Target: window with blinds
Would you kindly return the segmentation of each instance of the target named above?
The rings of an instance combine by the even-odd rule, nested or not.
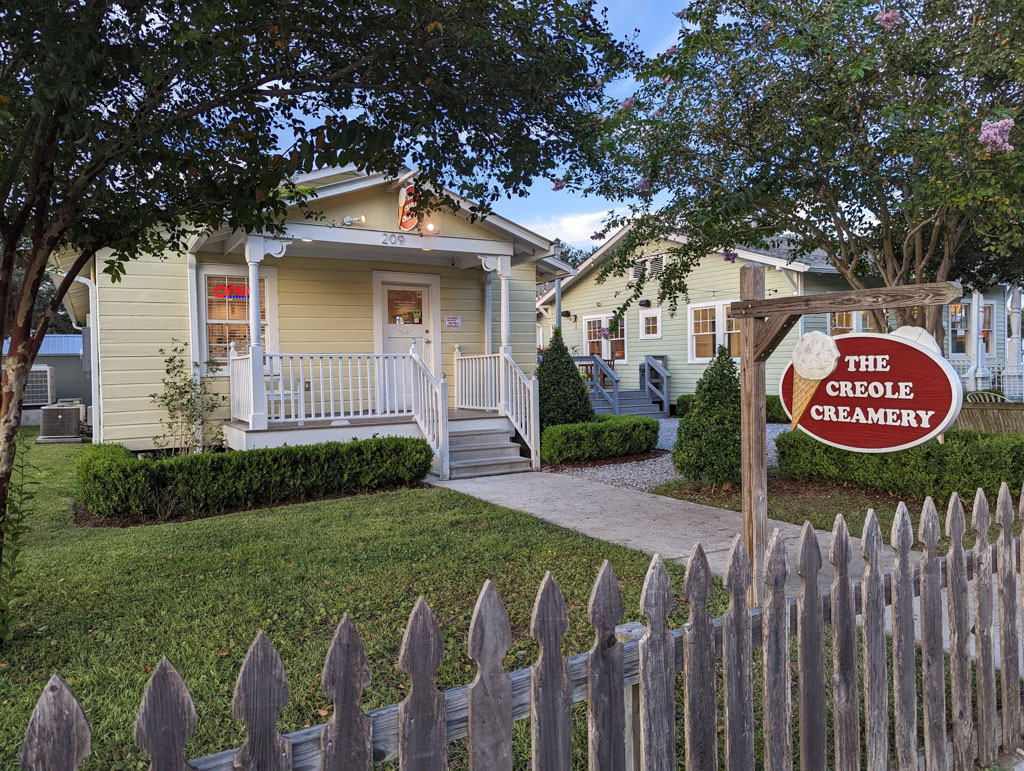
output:
[[[210,274],[205,279],[206,303],[206,338],[208,358],[220,361],[227,361],[230,343],[235,343],[239,351],[247,349],[250,344],[248,304],[249,290],[247,277]],[[266,306],[266,279],[260,278],[260,291],[261,344],[265,347],[268,320]]]

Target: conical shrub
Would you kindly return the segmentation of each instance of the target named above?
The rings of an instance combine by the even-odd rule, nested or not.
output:
[[[685,480],[715,484],[740,481],[741,463],[741,432],[740,381],[737,367],[728,349],[722,346],[698,382],[693,400],[686,415],[680,420],[676,442],[673,451],[673,462],[676,470]]]
[[[541,429],[555,425],[588,422],[594,420],[594,411],[590,401],[588,391],[579,369],[569,353],[562,338],[561,329],[557,327],[537,369],[539,388],[540,415]]]

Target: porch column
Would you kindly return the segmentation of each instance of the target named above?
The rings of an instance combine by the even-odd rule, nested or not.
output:
[[[1021,356],[1021,288],[1014,286],[1010,288],[1009,305],[1009,320],[1010,330],[1006,345],[1006,366],[1003,387],[1004,393],[1008,398],[1018,401],[1024,399],[1024,369]]]
[[[267,410],[266,387],[264,371],[264,353],[261,340],[261,329],[259,267],[266,254],[281,258],[290,242],[285,240],[268,239],[260,235],[247,235],[245,243],[245,257],[248,268],[248,304],[250,344],[249,349],[251,373],[250,379],[252,391],[252,413],[250,421],[250,430],[262,430],[267,428]]]
[[[511,270],[511,258],[506,255],[479,255],[482,267],[488,274],[495,273],[499,276],[501,295],[501,352],[503,356],[499,365],[498,387],[499,387],[498,401],[499,413],[504,415],[507,408],[507,394],[508,388],[504,360],[504,355],[511,355],[510,332],[510,314],[509,291],[508,283]]]
[[[561,314],[562,310],[561,306],[562,296],[562,281],[561,277],[555,278],[555,328],[561,329]]]
[[[972,348],[971,367],[968,372],[968,380],[971,390],[979,391],[989,387],[991,374],[986,366],[986,354],[982,328],[984,315],[984,295],[975,289],[972,293],[970,327],[970,335]]]
[[[484,281],[484,354],[488,355],[492,353],[493,349],[493,314],[492,291],[492,280],[493,274],[485,271]]]

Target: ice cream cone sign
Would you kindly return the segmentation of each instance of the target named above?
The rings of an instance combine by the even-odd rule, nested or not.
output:
[[[794,348],[792,356],[793,372],[791,423],[791,429],[795,430],[810,404],[822,381],[828,378],[836,369],[840,355],[835,341],[829,336],[816,330],[802,336]]]

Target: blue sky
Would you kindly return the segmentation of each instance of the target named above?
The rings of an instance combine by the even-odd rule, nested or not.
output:
[[[600,198],[583,196],[566,191],[552,192],[550,183],[541,179],[535,182],[528,197],[496,202],[494,209],[497,213],[550,238],[558,238],[575,246],[588,247],[595,244],[589,236],[600,227],[602,219],[616,204]],[[631,37],[635,34],[637,43],[649,57],[665,50],[677,41],[680,23],[673,14],[686,4],[681,0],[607,0],[610,29],[619,37]],[[633,90],[633,83],[612,84],[609,91],[612,96],[624,98]]]

